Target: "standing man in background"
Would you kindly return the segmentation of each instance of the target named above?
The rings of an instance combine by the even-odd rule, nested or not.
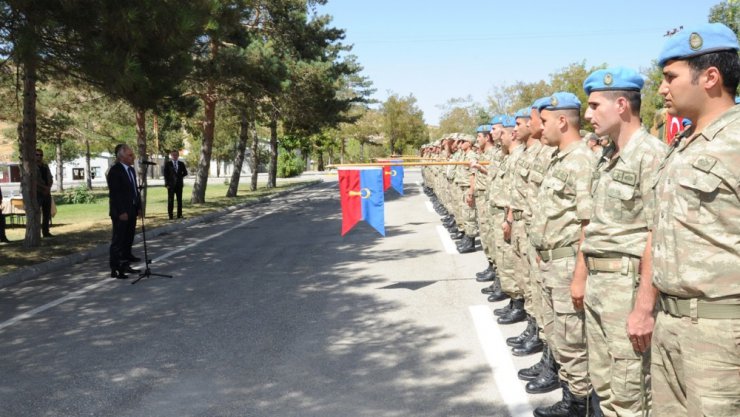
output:
[[[53,182],[53,177],[49,168],[48,165],[43,162],[44,155],[42,149],[36,149],[35,155],[38,168],[37,195],[38,204],[42,212],[42,233],[43,237],[53,237],[49,230],[51,214],[51,189]]]
[[[164,169],[165,185],[168,191],[168,210],[169,220],[173,219],[173,214],[174,198],[176,195],[177,201],[177,218],[182,218],[182,201],[183,181],[184,177],[188,175],[188,171],[184,162],[179,161],[179,152],[176,150],[172,150],[170,154],[171,161],[165,164]]]

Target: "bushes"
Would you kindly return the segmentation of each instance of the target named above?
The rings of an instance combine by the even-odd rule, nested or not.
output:
[[[83,186],[78,186],[72,190],[65,192],[62,198],[62,202],[65,204],[91,204],[95,202],[96,198],[92,191]]]
[[[305,169],[305,165],[304,161],[292,152],[280,149],[278,154],[277,175],[280,178],[286,178],[300,175]]]

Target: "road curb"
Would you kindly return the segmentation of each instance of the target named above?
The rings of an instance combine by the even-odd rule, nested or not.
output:
[[[64,267],[76,264],[107,253],[109,249],[109,244],[105,243],[83,252],[68,255],[38,264],[21,268],[4,275],[0,275],[0,289],[33,279],[43,274],[51,272]],[[234,211],[254,205],[268,203],[275,199],[306,188],[322,183],[324,180],[313,180],[304,184],[265,197],[261,197],[254,201],[250,201],[231,206],[214,212],[180,222],[166,225],[147,231],[147,237],[152,238],[197,224],[207,222]],[[141,242],[142,234],[136,234],[134,244]]]

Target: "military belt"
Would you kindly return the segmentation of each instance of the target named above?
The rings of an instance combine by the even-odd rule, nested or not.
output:
[[[521,210],[513,210],[512,212],[513,220],[515,221],[519,221],[523,219],[523,211]]]
[[[574,256],[576,253],[573,247],[568,246],[555,249],[547,250],[538,250],[538,253],[542,260],[542,261],[547,262],[567,257]]]
[[[740,319],[740,304],[723,304],[697,299],[685,299],[660,293],[659,304],[662,311],[672,316],[680,318],[685,317],[712,319]],[[692,303],[694,311],[692,313]]]
[[[640,259],[632,257],[626,256],[618,258],[603,258],[587,256],[586,259],[586,264],[590,272],[619,272],[625,274],[625,275],[633,271],[637,271],[639,268]]]

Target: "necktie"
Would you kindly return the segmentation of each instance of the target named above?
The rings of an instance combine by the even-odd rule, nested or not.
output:
[[[177,173],[178,171],[178,163],[175,159],[175,161],[173,161],[174,167],[174,172]]]
[[[133,167],[128,166],[127,171],[128,169],[128,174],[132,187],[132,195],[136,200],[137,193],[136,186],[136,182],[135,175]]]

